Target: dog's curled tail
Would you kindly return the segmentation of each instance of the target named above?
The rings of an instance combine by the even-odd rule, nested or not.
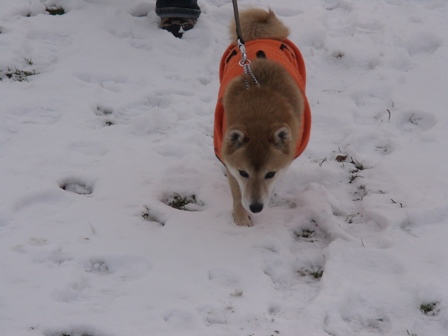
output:
[[[240,14],[240,22],[242,37],[245,41],[260,39],[266,39],[285,40],[289,35],[289,30],[276,16],[272,10],[267,11],[263,9],[254,8],[244,10]],[[233,43],[237,43],[236,25],[234,20],[230,26],[231,39]]]

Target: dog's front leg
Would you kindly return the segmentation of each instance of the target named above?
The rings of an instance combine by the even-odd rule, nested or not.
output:
[[[242,204],[242,198],[241,191],[239,185],[237,181],[227,169],[227,175],[232,195],[233,199],[233,217],[236,224],[240,226],[247,226],[249,227],[253,225],[251,221],[250,217],[248,213]]]

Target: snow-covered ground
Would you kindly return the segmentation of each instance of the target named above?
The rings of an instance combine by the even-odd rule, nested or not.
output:
[[[233,15],[230,0],[199,0],[203,13],[195,28],[178,39],[159,29],[154,0],[3,0],[0,5],[0,336],[126,336],[133,335],[282,336],[299,335],[365,336],[369,335],[418,336],[448,336],[448,2],[444,0],[262,0],[240,1],[240,9],[253,5],[272,8],[291,29],[291,38],[302,50],[308,69],[308,93],[313,115],[312,137],[306,152],[294,162],[278,185],[270,207],[254,218],[254,228],[236,227],[231,216],[231,195],[221,165],[214,155],[212,144],[213,114],[217,96],[219,60],[229,41],[227,27]],[[60,5],[67,13],[57,16],[47,14],[46,6]],[[178,199],[193,202],[184,211],[167,205]]]

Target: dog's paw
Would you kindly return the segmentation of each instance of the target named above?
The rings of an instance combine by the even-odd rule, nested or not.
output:
[[[239,226],[253,227],[253,224],[250,217],[245,209],[241,207],[241,209],[235,210],[234,210],[233,214],[234,222]]]

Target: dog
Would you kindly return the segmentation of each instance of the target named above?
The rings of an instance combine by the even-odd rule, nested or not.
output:
[[[252,8],[241,12],[240,25],[250,69],[253,75],[244,72],[240,63],[242,56],[238,44],[235,23],[230,25],[232,43],[223,54],[220,64],[220,86],[215,113],[214,136],[214,150],[217,157],[225,166],[233,200],[233,217],[236,224],[242,226],[253,226],[249,213],[259,213],[268,205],[275,182],[281,177],[293,160],[304,151],[310,138],[311,116],[309,104],[305,93],[306,75],[304,60],[298,48],[288,39],[289,30],[276,16],[272,10]]]

